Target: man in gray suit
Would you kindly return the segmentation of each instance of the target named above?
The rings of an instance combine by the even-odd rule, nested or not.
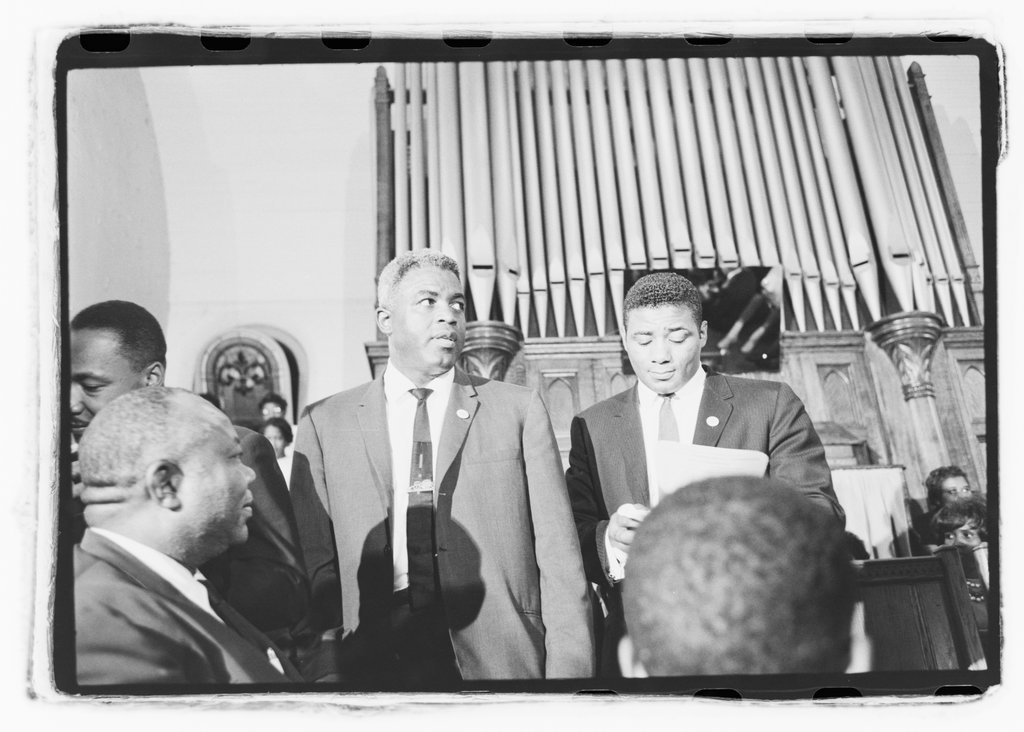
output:
[[[456,261],[436,251],[422,250],[400,255],[381,272],[378,288],[377,326],[388,337],[390,358],[381,378],[311,405],[300,419],[290,488],[315,599],[322,621],[340,625],[341,678],[373,687],[434,688],[456,686],[460,680],[584,677],[594,673],[594,652],[586,584],[556,444],[545,406],[534,391],[469,375],[455,365],[465,338],[465,300]]]
[[[634,533],[661,494],[653,468],[654,445],[665,440],[687,444],[761,451],[769,456],[767,476],[787,483],[842,525],[845,519],[834,493],[823,447],[799,398],[783,383],[732,377],[704,371],[699,357],[708,335],[698,291],[688,279],[674,273],[662,272],[641,277],[628,292],[624,304],[624,346],[638,380],[634,387],[593,406],[572,419],[570,465],[566,475],[587,578],[600,589],[607,613],[601,652],[602,675],[617,675],[615,648],[623,629],[619,584],[627,574],[626,563]]]

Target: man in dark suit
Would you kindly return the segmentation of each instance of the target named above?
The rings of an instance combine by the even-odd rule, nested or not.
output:
[[[634,532],[661,496],[653,466],[654,447],[661,441],[760,451],[768,455],[768,476],[786,482],[842,525],[845,519],[834,493],[823,447],[799,399],[786,384],[705,373],[699,358],[708,335],[698,292],[688,279],[673,273],[656,273],[640,278],[628,292],[624,304],[624,346],[638,381],[634,387],[582,411],[571,423],[570,465],[566,475],[587,578],[599,588],[607,614],[601,650],[601,674],[616,675],[615,646],[622,632],[621,599],[618,586],[627,573],[626,562]]]
[[[262,436],[241,426],[235,428],[243,450],[242,461],[257,474],[252,484],[254,516],[249,523],[249,539],[241,545],[235,545],[202,568],[207,577],[236,609],[296,660],[302,647],[316,644],[308,630],[309,589],[287,488],[269,443]],[[166,344],[160,325],[148,311],[136,304],[123,301],[107,301],[84,308],[71,322],[71,344],[70,424],[74,440],[81,440],[92,420],[108,403],[125,393],[138,388],[163,385],[166,365]],[[76,463],[72,470],[74,483],[72,506],[78,507],[73,534],[76,542],[82,537],[81,505],[120,500],[121,491],[111,486],[94,486],[82,491]]]
[[[80,450],[82,486],[117,489],[117,500],[86,505],[85,516],[88,527],[74,554],[75,633],[77,678],[80,685],[277,683],[303,680],[288,661],[260,632],[227,604],[196,569],[233,546],[246,542],[254,497],[248,487],[255,473],[241,462],[242,448],[237,434],[225,415],[202,399],[184,390],[150,387],[131,391],[106,405],[83,435]]]
[[[455,365],[465,337],[465,301],[456,262],[436,251],[422,250],[402,255],[385,267],[379,279],[377,325],[389,338],[390,360],[381,378],[309,406],[300,422],[290,485],[319,615],[343,625],[344,674],[378,687],[429,688],[457,686],[460,680],[583,677],[593,674],[593,644],[586,585],[556,444],[545,406],[534,391],[465,374]]]

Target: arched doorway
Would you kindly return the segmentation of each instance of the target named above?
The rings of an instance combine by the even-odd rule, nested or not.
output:
[[[299,405],[301,376],[295,349],[265,330],[255,326],[236,328],[222,333],[210,341],[204,349],[197,366],[194,378],[194,392],[209,393],[219,397],[224,411],[233,423],[257,429],[262,421],[259,408],[260,401],[270,393],[277,393],[288,402],[287,419],[294,424],[297,419],[296,409]]]

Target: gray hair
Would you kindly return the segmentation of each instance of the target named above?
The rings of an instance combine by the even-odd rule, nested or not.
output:
[[[392,297],[396,288],[403,278],[412,270],[423,267],[434,267],[452,272],[455,276],[461,280],[461,273],[457,262],[451,257],[435,249],[418,249],[401,254],[389,262],[382,271],[379,277],[377,289],[378,308],[390,309],[392,304]]]
[[[192,403],[213,415],[224,416],[206,401],[183,389],[154,386],[133,390],[115,399],[96,415],[83,435],[79,450],[79,459],[83,486],[112,486],[129,487],[136,484],[144,475],[148,463],[157,458],[181,461],[215,428],[214,420],[197,420],[196,410],[186,409]]]

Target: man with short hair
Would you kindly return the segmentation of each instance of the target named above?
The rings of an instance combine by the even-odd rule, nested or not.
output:
[[[686,486],[663,498],[639,527],[629,553],[629,573],[622,586],[627,635],[619,644],[620,665],[627,676],[669,676],[852,672],[870,670],[870,648],[861,623],[855,621],[856,583],[840,523],[781,481],[747,477],[706,479]]]
[[[469,375],[455,365],[465,338],[465,301],[457,262],[435,250],[419,250],[401,255],[386,266],[379,277],[377,326],[388,338],[390,358],[381,378],[308,406],[299,424],[290,487],[317,606],[342,626],[351,677],[376,687],[451,688],[462,680],[585,677],[593,673],[593,644],[585,581],[555,440],[544,403],[533,390]]]
[[[295,654],[301,637],[307,636],[308,586],[288,492],[271,446],[261,435],[242,427],[235,428],[243,449],[242,461],[257,474],[252,484],[254,516],[249,525],[249,540],[224,552],[202,567],[205,574],[233,606],[289,653]],[[124,301],[106,301],[85,308],[72,319],[70,332],[71,376],[69,411],[72,436],[79,441],[102,409],[119,396],[141,387],[163,385],[166,361],[166,344],[160,325],[150,313],[137,304]],[[77,468],[73,467],[73,504],[80,498],[86,504],[119,500],[119,491],[109,486],[94,486],[82,492],[77,476]],[[75,542],[81,538],[82,524],[72,530]]]
[[[785,383],[739,378],[705,371],[701,364],[701,351],[708,337],[699,292],[687,278],[667,271],[643,276],[628,291],[623,305],[623,344],[637,378],[637,385],[585,410],[572,420],[569,466],[566,476],[587,577],[599,588],[607,615],[601,649],[602,675],[617,675],[614,650],[621,632],[621,601],[617,584],[628,575],[627,560],[634,532],[664,493],[654,470],[654,448],[660,441],[760,451],[768,456],[767,476],[788,483],[842,528],[845,518],[834,493],[824,449],[800,400]]]
[[[112,300],[95,304],[82,310],[71,320],[71,360],[72,364],[70,414],[71,431],[76,441],[80,440],[89,423],[108,402],[133,389],[163,384],[166,367],[166,344],[162,330],[154,316],[137,304],[125,301]]]
[[[85,517],[89,527],[74,554],[75,631],[77,680],[82,685],[271,683],[303,680],[266,638],[208,587],[197,568],[248,538],[247,522],[253,514],[253,495],[247,487],[256,474],[242,462],[241,442],[226,416],[200,398],[184,390],[150,387],[132,390],[104,406],[81,437],[81,471],[84,488],[118,489],[110,502],[86,505]]]

